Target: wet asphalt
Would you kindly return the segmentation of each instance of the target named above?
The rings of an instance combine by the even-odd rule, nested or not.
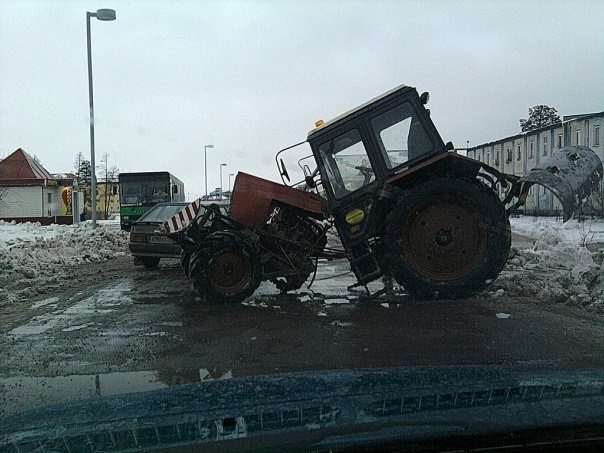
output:
[[[176,261],[165,260],[156,271],[134,266],[130,257],[121,257],[106,263],[93,265],[85,275],[59,293],[43,295],[25,305],[0,308],[0,417],[46,404],[167,387],[190,382],[293,371],[352,369],[415,365],[434,366],[488,364],[544,368],[587,368],[604,366],[604,318],[575,307],[522,298],[507,299],[486,293],[469,299],[438,301],[419,301],[402,293],[376,298],[346,288],[355,281],[345,261],[321,262],[313,288],[282,296],[271,283],[263,283],[253,297],[238,305],[206,304],[193,294]],[[380,288],[379,282],[371,286],[372,291]]]

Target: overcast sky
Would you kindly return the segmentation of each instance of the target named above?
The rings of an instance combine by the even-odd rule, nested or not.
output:
[[[37,156],[51,173],[73,171],[77,152],[90,156],[85,12],[105,8],[117,10],[117,21],[105,22],[91,19],[97,163],[104,152],[121,171],[170,171],[184,181],[190,199],[204,193],[203,145],[212,144],[216,147],[208,151],[208,187],[218,187],[220,162],[229,164],[223,173],[225,191],[229,173],[243,171],[278,180],[274,158],[276,150],[303,140],[317,118],[327,120],[401,83],[431,92],[431,115],[444,140],[463,148],[514,134],[531,106],[541,103],[556,107],[561,115],[604,111],[604,2],[600,0],[536,1],[343,1],[258,1],[0,0],[0,158],[20,147]]]

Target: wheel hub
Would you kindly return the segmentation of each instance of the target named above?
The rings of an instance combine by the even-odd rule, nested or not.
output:
[[[249,258],[240,251],[230,250],[226,250],[221,254],[213,257],[209,265],[208,277],[211,284],[219,291],[224,292],[237,291],[244,287],[248,284],[251,273],[251,264]]]
[[[448,229],[441,229],[441,230],[437,232],[435,239],[436,243],[440,246],[444,246],[443,247],[448,245],[453,241],[453,237],[450,230]]]
[[[480,214],[461,200],[440,200],[428,204],[415,211],[414,216],[408,220],[403,229],[402,238],[403,252],[412,266],[417,270],[431,279],[445,281],[457,279],[471,272],[480,262],[485,254],[486,246],[486,229],[480,221]]]

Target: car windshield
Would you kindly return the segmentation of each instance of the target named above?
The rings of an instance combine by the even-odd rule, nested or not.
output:
[[[177,205],[160,205],[156,206],[144,215],[140,217],[138,221],[143,222],[163,222],[177,213],[186,205],[182,204]]]
[[[604,451],[604,29],[604,0],[517,1],[269,0],[176,1],[172,0],[0,0],[0,452],[231,451],[514,450],[517,446]]]

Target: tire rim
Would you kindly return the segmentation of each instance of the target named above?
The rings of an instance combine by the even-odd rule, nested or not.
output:
[[[213,257],[208,264],[208,274],[209,282],[216,291],[227,294],[236,293],[244,289],[248,286],[251,279],[252,269],[252,264],[250,258],[240,250],[225,250]]]
[[[428,203],[413,212],[403,228],[402,235],[402,250],[407,261],[413,268],[430,279],[440,281],[449,281],[458,279],[467,275],[477,267],[485,255],[487,240],[487,228],[478,211],[460,200],[452,200],[448,201],[440,199],[432,203]]]

